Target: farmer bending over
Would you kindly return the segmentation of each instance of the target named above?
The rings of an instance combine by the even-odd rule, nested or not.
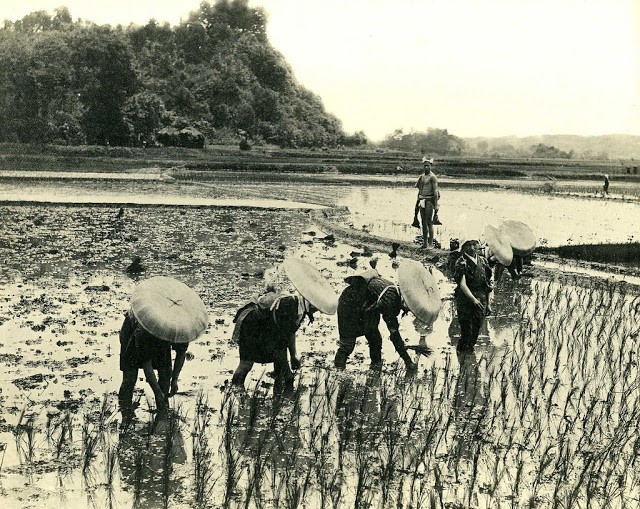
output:
[[[408,370],[416,370],[417,366],[412,360],[407,352],[404,341],[399,332],[399,323],[397,318],[401,311],[408,311],[401,296],[399,288],[392,282],[380,277],[376,269],[370,269],[359,275],[347,277],[345,281],[349,284],[339,296],[337,314],[338,312],[339,346],[334,362],[336,367],[341,369],[345,368],[348,357],[354,350],[357,337],[364,335],[368,343],[372,368],[377,369],[382,367],[382,337],[378,328],[381,314],[390,332],[390,338],[397,352],[403,360]]]
[[[285,260],[283,267],[298,293],[286,295],[278,294],[273,287],[268,286],[266,292],[239,309],[234,319],[235,325],[232,339],[239,344],[240,362],[234,373],[232,380],[233,385],[243,385],[247,376],[255,362],[264,364],[273,362],[276,380],[276,390],[281,390],[283,385],[287,388],[292,388],[294,376],[292,372],[301,366],[296,349],[296,333],[306,316],[311,324],[314,320],[313,312],[318,311],[328,314],[333,314],[337,305],[337,296],[320,272],[303,260],[296,258]],[[291,368],[288,361],[287,351],[291,359]]]
[[[309,318],[309,323],[313,322],[313,313],[317,310],[300,295],[278,295],[273,288],[268,288],[266,293],[253,300],[238,310],[234,319],[235,325],[233,340],[239,344],[240,361],[231,381],[236,385],[243,385],[247,375],[255,363],[273,363],[277,389],[284,383],[288,388],[293,387],[293,370],[299,369],[300,361],[297,355],[295,336],[305,317]],[[291,369],[287,356],[288,351],[291,358]]]
[[[118,394],[119,404],[123,413],[130,414],[133,410],[133,394],[138,375],[138,370],[142,367],[146,379],[154,393],[159,417],[165,417],[167,413],[167,398],[171,397],[178,392],[178,379],[184,364],[188,343],[172,343],[162,340],[145,330],[138,322],[131,311],[127,311],[120,332],[120,368],[123,378]],[[175,359],[172,364],[172,350],[176,351]],[[157,378],[154,369],[158,372]]]

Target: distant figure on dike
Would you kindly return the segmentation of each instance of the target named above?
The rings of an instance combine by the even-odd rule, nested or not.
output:
[[[609,185],[609,178],[608,174],[605,174],[604,176],[603,193],[604,195],[608,195]]]
[[[441,224],[437,216],[439,199],[440,195],[438,185],[438,180],[436,176],[432,171],[432,166],[434,162],[433,158],[428,159],[424,156],[422,160],[423,166],[423,173],[419,178],[416,184],[418,191],[418,195],[416,205],[414,211],[414,221],[413,225],[416,226],[418,219],[418,212],[420,215],[420,220],[422,224],[423,240],[423,248],[432,248],[434,244],[434,224]]]

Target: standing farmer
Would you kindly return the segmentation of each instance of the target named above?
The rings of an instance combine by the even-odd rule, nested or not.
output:
[[[417,365],[408,354],[404,341],[399,331],[398,315],[402,311],[407,312],[410,306],[414,312],[423,305],[412,306],[413,299],[408,305],[404,300],[399,287],[392,282],[381,277],[375,269],[370,269],[358,275],[345,278],[348,285],[342,293],[338,302],[339,347],[334,360],[335,367],[342,369],[346,367],[347,359],[354,350],[357,337],[364,335],[368,343],[372,369],[379,369],[382,365],[382,337],[378,328],[381,315],[390,333],[390,339],[399,355],[404,362],[407,370],[417,370]],[[422,282],[417,280],[408,283],[409,287]],[[402,280],[400,286],[408,287]],[[419,319],[423,314],[418,311],[417,315]],[[413,277],[414,273],[408,273],[409,278]],[[399,274],[403,278],[403,271]]]
[[[139,369],[143,368],[146,379],[154,393],[159,418],[167,415],[167,399],[178,392],[178,379],[184,363],[188,344],[202,334],[208,325],[208,317],[204,303],[194,291],[183,283],[172,278],[159,276],[142,281],[135,289],[132,295],[130,308],[126,315],[120,331],[120,368],[123,378],[118,394],[120,409],[129,415],[133,410],[132,399]],[[177,353],[172,364],[172,351]],[[154,370],[158,371],[157,378]]]
[[[437,177],[432,172],[433,158],[429,159],[423,158],[423,173],[419,178],[416,184],[418,192],[414,221],[414,226],[416,225],[418,211],[420,214],[420,219],[422,224],[423,238],[423,247],[433,247],[434,235],[434,218],[437,217],[439,193]]]
[[[239,344],[240,362],[234,373],[232,380],[233,385],[242,385],[255,362],[264,364],[273,362],[276,379],[276,390],[280,390],[283,384],[289,388],[293,387],[294,376],[291,369],[296,370],[300,367],[300,361],[297,354],[295,336],[305,317],[309,318],[309,323],[313,322],[313,313],[317,310],[327,314],[335,314],[337,306],[337,295],[319,271],[301,259],[293,258],[284,261],[284,270],[298,293],[286,295],[279,294],[268,288],[266,293],[254,299],[239,309],[234,319],[235,325],[232,339]],[[287,356],[287,351],[291,358],[291,368]]]
[[[488,296],[492,289],[492,270],[486,258],[479,254],[480,243],[476,240],[466,240],[461,247],[461,255],[456,262],[454,272],[454,278],[457,285],[454,295],[458,318],[461,330],[461,336],[457,348],[460,352],[473,350],[477,340],[479,332],[485,317],[489,312]]]

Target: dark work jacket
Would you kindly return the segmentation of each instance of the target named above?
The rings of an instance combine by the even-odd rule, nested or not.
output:
[[[119,335],[121,349],[120,354],[120,370],[124,371],[142,368],[141,367],[150,360],[154,369],[172,369],[172,364],[171,353],[172,349],[178,352],[186,352],[188,348],[188,343],[173,344],[167,341],[161,340],[147,331],[140,325],[132,314],[127,311]]]
[[[492,270],[486,258],[480,255],[477,256],[478,263],[474,264],[466,255],[461,255],[455,263],[454,275],[454,279],[457,285],[455,292],[455,297],[457,305],[464,305],[473,306],[472,301],[461,291],[460,284],[463,276],[465,276],[466,284],[474,296],[484,304],[486,305],[488,296],[492,289],[491,284],[492,274]]]
[[[393,282],[380,277],[374,277],[367,282],[363,277],[348,277],[350,284],[343,291],[339,298],[337,311],[339,334],[344,337],[358,337],[378,328],[381,314],[391,332],[399,328],[398,316],[401,310],[401,301],[399,291]]]
[[[298,313],[299,304],[298,297],[294,295],[279,296],[273,292],[269,292],[244,306],[238,311],[234,320],[236,324],[233,337],[238,342],[240,351],[240,359],[253,362],[264,363],[273,363],[275,354],[286,350],[302,322],[302,317]],[[276,303],[277,307],[271,309]]]

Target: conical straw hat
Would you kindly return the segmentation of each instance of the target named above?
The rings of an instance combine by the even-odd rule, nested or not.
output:
[[[498,227],[509,238],[514,254],[521,256],[525,256],[531,254],[534,250],[536,246],[536,238],[532,230],[525,224],[521,222],[513,220],[506,220]]]
[[[441,306],[441,298],[435,277],[432,274],[424,265],[414,260],[402,260],[398,270],[398,276],[399,286],[402,297],[413,314],[421,321],[427,324],[431,324],[437,319]]]
[[[492,253],[499,262],[504,266],[508,266],[512,263],[513,257],[513,250],[509,238],[502,231],[491,225],[487,225],[484,230],[483,235]]]
[[[313,266],[299,258],[288,258],[282,263],[286,274],[297,291],[316,308],[323,313],[331,315],[336,313],[338,302],[338,296],[324,276]]]
[[[185,284],[173,278],[161,276],[157,276],[143,281],[134,289],[131,299],[131,309],[136,319],[143,328],[153,335],[163,340],[173,343],[187,343],[193,341],[202,334],[207,327],[209,322],[207,311],[203,302],[196,292]]]

